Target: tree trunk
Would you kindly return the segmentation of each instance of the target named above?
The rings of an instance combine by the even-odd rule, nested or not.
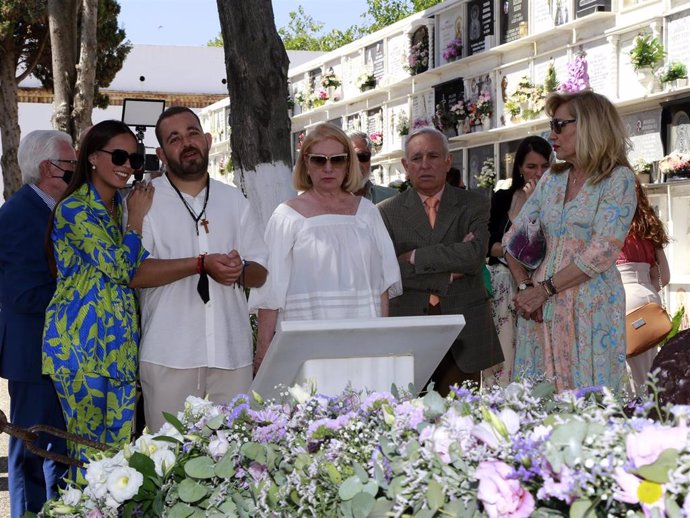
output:
[[[21,173],[17,161],[17,151],[20,139],[20,129],[18,121],[18,107],[17,84],[15,77],[17,65],[13,38],[5,38],[0,52],[0,132],[2,139],[2,155],[0,159],[0,166],[2,170],[3,182],[3,194],[5,201],[22,186]]]
[[[92,123],[92,115],[95,86],[97,54],[97,36],[98,0],[82,0],[81,38],[79,63],[77,67],[77,76],[75,88],[74,106],[72,116],[75,134],[73,138],[77,139],[82,129],[89,127]]]
[[[289,62],[285,49],[275,27],[271,0],[236,1],[228,0],[217,0],[221,29],[223,38],[231,111],[230,117],[232,156],[235,174],[264,227],[277,205],[296,194],[291,185],[292,160],[290,146],[290,122],[287,103],[288,94],[287,77]]]
[[[71,117],[76,77],[76,52],[77,20],[79,3],[75,0],[48,0],[48,16],[51,42],[54,91],[54,98],[52,123],[54,128],[65,132],[76,138],[76,132]]]

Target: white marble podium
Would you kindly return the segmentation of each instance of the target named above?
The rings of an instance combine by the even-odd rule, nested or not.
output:
[[[378,318],[358,320],[354,319],[279,322],[275,336],[251,388],[265,398],[277,397],[277,384],[288,386],[314,379],[319,393],[333,395],[340,393],[349,383],[353,388],[380,391],[390,391],[392,383],[406,389],[411,383],[417,393],[421,390],[466,323],[463,315],[428,316]]]

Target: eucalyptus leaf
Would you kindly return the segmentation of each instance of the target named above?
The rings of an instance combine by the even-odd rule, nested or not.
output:
[[[240,449],[241,453],[250,460],[254,460],[262,464],[266,465],[266,450],[264,446],[258,443],[252,442],[246,442]]]
[[[363,492],[356,494],[352,500],[352,513],[354,518],[367,518],[369,515],[375,504],[375,499],[372,495]]]
[[[354,471],[355,475],[359,477],[360,481],[364,484],[368,482],[369,478],[368,474],[364,468],[357,462],[353,462],[352,466]]]
[[[374,465],[374,478],[378,486],[384,489],[388,489],[388,484],[383,468],[379,462],[375,462]]]
[[[405,486],[405,481],[404,477],[400,476],[393,479],[390,484],[388,490],[388,495],[393,501],[401,492]]]
[[[334,484],[338,485],[342,482],[342,478],[338,470],[335,465],[331,462],[326,462],[323,464],[323,468],[326,472],[330,481]]]
[[[423,398],[424,405],[425,409],[425,415],[432,420],[436,418],[441,416],[446,410],[446,403],[444,398],[437,392],[431,391],[426,394]]]
[[[421,509],[414,514],[415,518],[433,518],[436,513],[433,511],[426,509]]]
[[[228,479],[235,475],[235,461],[232,455],[228,452],[216,463],[213,469],[216,477]]]
[[[443,504],[445,499],[443,489],[441,485],[434,479],[431,479],[428,484],[426,493],[426,497],[430,510],[436,511],[441,508]]]
[[[670,495],[666,495],[664,502],[665,504],[665,510],[667,518],[681,518],[683,515],[680,507]]]
[[[535,510],[529,518],[552,518],[565,517],[566,515],[560,511],[544,507],[540,507]]]
[[[360,480],[358,476],[351,476],[343,482],[339,489],[339,497],[345,501],[350,500],[358,493],[362,491],[363,485]]]
[[[177,487],[179,498],[186,503],[195,503],[199,501],[208,494],[207,488],[195,480],[185,478],[179,483]]]
[[[215,464],[212,458],[207,456],[201,456],[188,460],[184,467],[185,472],[187,476],[198,479],[209,479],[214,477],[215,473],[214,468]]]
[[[169,510],[167,514],[167,518],[189,518],[194,512],[193,508],[183,503],[178,502]]]
[[[371,511],[370,510],[369,518],[390,518],[393,506],[393,502],[383,497],[376,499],[375,504]]]
[[[678,451],[675,449],[665,449],[660,454],[656,461],[652,464],[646,465],[631,471],[631,473],[638,475],[646,480],[660,484],[664,484],[669,482],[669,474],[676,466],[678,455]]]
[[[378,493],[379,487],[376,481],[374,480],[369,480],[363,487],[363,492],[367,493],[375,497]]]
[[[226,417],[224,414],[220,414],[215,416],[206,422],[205,426],[212,430],[217,430],[222,426],[225,421]]]
[[[442,516],[446,516],[456,518],[472,518],[477,508],[476,500],[472,500],[466,503],[462,500],[459,499],[446,503],[442,510]]]
[[[596,514],[594,504],[590,500],[581,498],[572,503],[569,512],[569,518],[583,518],[588,517],[595,518]]]

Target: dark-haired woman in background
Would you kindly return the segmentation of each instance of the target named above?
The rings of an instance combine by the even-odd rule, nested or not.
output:
[[[94,125],[85,136],[74,177],[56,208],[49,229],[49,260],[54,263],[57,276],[57,289],[46,313],[43,349],[43,373],[51,377],[58,393],[68,432],[118,448],[129,442],[134,418],[139,332],[137,308],[133,290],[128,285],[147,253],[141,243],[142,224],[153,198],[153,187],[138,184],[127,199],[128,225],[122,229],[122,201],[118,190],[124,188],[133,172],[142,167],[144,157],[137,153],[137,141],[132,131],[121,121],[109,120]],[[85,461],[90,455],[90,448],[68,442],[71,457]],[[81,471],[72,474],[80,479]]]
[[[552,148],[548,141],[538,136],[529,136],[521,141],[514,156],[510,188],[496,191],[492,196],[490,217],[489,266],[493,295],[493,318],[499,337],[505,361],[482,372],[484,386],[498,385],[505,386],[513,379],[513,365],[515,353],[516,317],[512,301],[517,289],[525,289],[517,286],[503,258],[504,253],[501,244],[503,236],[522,207],[533,191],[538,181],[550,166],[552,159]]]
[[[636,178],[637,207],[625,242],[616,262],[625,291],[626,303],[626,314],[641,306],[652,302],[662,304],[659,292],[670,280],[669,266],[663,249],[670,241],[663,224],[650,205],[644,189]],[[645,383],[658,348],[656,347],[626,360],[632,377],[634,391],[639,394]]]

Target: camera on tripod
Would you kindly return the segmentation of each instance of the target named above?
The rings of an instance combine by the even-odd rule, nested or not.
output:
[[[165,109],[165,100],[139,99],[127,98],[123,100],[122,121],[129,126],[134,126],[137,140],[137,152],[145,156],[145,163],[143,168],[135,172],[134,177],[134,182],[142,181],[144,173],[154,173],[160,170],[160,161],[155,153],[146,153],[146,147],[144,143],[144,138],[147,127],[155,127],[158,119]]]

